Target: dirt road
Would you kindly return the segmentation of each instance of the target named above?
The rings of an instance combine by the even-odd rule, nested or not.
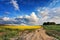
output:
[[[30,32],[27,30],[23,32],[21,32],[16,40],[55,40],[54,37],[49,36],[47,35],[45,30],[42,28],[40,29],[35,30],[31,32]],[[15,40],[15,39],[14,38],[14,40]]]

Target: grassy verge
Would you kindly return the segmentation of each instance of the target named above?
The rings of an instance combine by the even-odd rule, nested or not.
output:
[[[46,29],[46,33],[49,35],[54,37],[60,40],[60,25],[43,25],[44,29]]]
[[[0,29],[0,40],[10,40],[8,39],[15,37],[13,36],[18,36],[19,31],[18,30],[14,30],[6,29],[2,28],[4,29]]]

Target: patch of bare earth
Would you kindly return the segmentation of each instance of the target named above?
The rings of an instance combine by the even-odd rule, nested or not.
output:
[[[35,30],[31,32],[30,32],[27,30],[20,33],[19,32],[19,36],[15,39],[13,37],[13,40],[55,40],[54,37],[49,36],[47,35],[45,30],[42,28],[40,29]],[[11,40],[12,40],[12,39],[11,38]]]
[[[4,32],[0,32],[0,36],[4,35],[6,33]]]

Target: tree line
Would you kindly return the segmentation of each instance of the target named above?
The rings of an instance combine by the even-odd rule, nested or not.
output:
[[[43,25],[56,25],[56,23],[54,22],[44,22]]]

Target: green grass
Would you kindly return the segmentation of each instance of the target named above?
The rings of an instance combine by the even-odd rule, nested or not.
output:
[[[9,38],[17,37],[19,32],[23,31],[24,30],[13,29],[7,28],[7,29],[2,27],[1,29],[0,27],[0,33],[4,32],[3,33],[5,34],[1,35],[0,36],[0,40],[9,40]],[[43,25],[44,29],[46,29],[46,33],[49,35],[54,37],[60,40],[60,25]],[[32,30],[36,30],[34,29],[27,29],[25,30],[29,30],[30,33]]]
[[[53,30],[60,31],[60,25],[44,25],[44,28],[48,30]]]
[[[17,36],[19,35],[17,34],[21,31],[20,30],[16,30],[6,29],[3,28],[2,30],[0,27],[0,33],[2,33],[2,35],[0,35],[0,40],[9,40],[9,39],[14,37]]]
[[[49,35],[54,37],[60,40],[60,25],[43,25],[44,29],[46,29],[46,33]]]
[[[29,26],[17,25],[18,26],[10,25],[3,25],[5,26],[1,25],[0,28],[0,33],[4,34],[2,35],[0,35],[0,40],[10,40],[8,39],[18,37],[20,32],[23,31],[28,30],[28,32],[32,32],[32,30],[35,30],[42,27],[38,25],[39,26]]]
[[[2,35],[0,35],[0,40],[10,40],[10,38],[14,38],[19,36],[19,32],[26,31],[24,30],[19,30],[15,29],[17,30],[13,29],[6,29],[2,28],[4,29],[0,29],[1,32],[0,33],[3,32],[5,33]],[[29,31],[27,32],[31,32],[37,29],[25,29]]]

